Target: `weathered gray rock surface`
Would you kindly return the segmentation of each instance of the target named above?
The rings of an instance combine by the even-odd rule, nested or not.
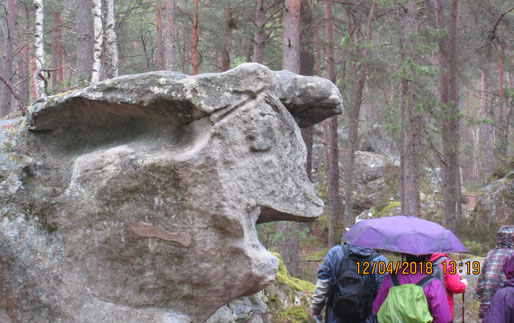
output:
[[[224,306],[218,309],[215,314],[208,319],[205,323],[256,323],[289,322],[309,322],[314,321],[310,316],[310,298],[315,289],[315,285],[307,281],[303,281],[297,278],[290,276],[280,255],[273,254],[279,258],[279,269],[275,281],[256,294],[236,299]]]
[[[32,106],[26,118],[0,121],[0,294],[0,317],[9,317],[12,321],[63,322],[71,321],[92,322],[203,322],[223,304],[235,298],[256,293],[274,280],[279,262],[258,242],[255,223],[278,220],[312,221],[321,214],[323,207],[305,173],[305,149],[297,123],[306,126],[321,120],[316,114],[325,117],[341,112],[341,97],[335,86],[327,80],[274,72],[259,64],[245,64],[225,73],[191,76],[161,72],[124,76],[102,82],[66,95],[50,97]]]
[[[475,205],[475,212],[477,212],[481,223],[488,224],[495,224],[497,225],[514,223],[514,171],[510,171],[506,176],[491,183],[482,189]]]
[[[354,165],[354,209],[359,212],[369,209],[390,200],[391,198],[395,199],[396,191],[393,187],[394,179],[399,172],[399,167],[394,164],[394,160],[386,156],[375,153],[362,151],[356,151]],[[339,165],[340,169],[341,183],[343,180],[343,172],[344,166],[341,160]],[[341,196],[344,197],[345,188],[341,187]],[[340,156],[347,152],[341,151]]]

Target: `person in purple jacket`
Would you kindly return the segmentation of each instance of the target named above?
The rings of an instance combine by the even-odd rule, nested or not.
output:
[[[514,253],[506,259],[502,267],[506,277],[506,279],[503,284],[503,287],[496,292],[489,305],[489,307],[483,321],[485,323],[514,323]]]
[[[430,312],[433,318],[433,323],[447,323],[453,320],[448,303],[445,289],[440,280],[436,278],[431,281],[423,288],[424,292]],[[416,256],[406,254],[406,259],[408,263],[415,262],[417,267],[413,271],[409,270],[414,268],[409,266],[408,274],[404,274],[401,266],[397,274],[400,285],[405,284],[417,284],[422,278],[426,276],[426,268],[427,256]],[[373,311],[374,315],[377,315],[379,310],[386,298],[391,287],[391,279],[389,273],[384,279],[373,304]]]

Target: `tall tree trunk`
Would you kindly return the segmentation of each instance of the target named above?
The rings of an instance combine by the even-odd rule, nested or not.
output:
[[[115,26],[114,0],[106,0],[105,4],[106,4],[105,39],[106,42],[105,47],[105,69],[104,73],[106,78],[113,78],[118,76],[119,58],[117,43],[117,37],[116,33]]]
[[[513,154],[512,150],[513,146],[509,141],[512,140],[512,136],[509,136],[510,132],[509,133],[509,128],[514,120],[513,121],[514,113],[514,99],[510,97],[510,107],[506,119],[505,139],[507,148],[506,155],[509,159]],[[512,89],[514,81],[513,72],[514,69],[511,64],[509,71],[506,75],[507,85],[509,89]],[[512,48],[510,46],[506,48],[508,52],[512,52]],[[509,106],[508,102],[506,106]]]
[[[166,0],[166,34],[165,41],[166,63],[166,69],[171,71],[175,70],[175,41],[176,37],[175,15],[175,0]]]
[[[451,230],[455,230],[456,226],[456,215],[457,191],[457,179],[459,136],[458,111],[455,102],[457,93],[456,86],[456,55],[455,57],[456,36],[452,33],[456,30],[452,16],[450,27],[450,40],[446,35],[439,40],[440,87],[440,94],[441,108],[443,112],[441,120],[443,155],[442,172],[443,176],[442,181],[442,189],[444,204],[444,214],[446,227]],[[436,22],[437,28],[441,30],[446,29],[444,11],[441,0],[435,0]],[[456,13],[457,0],[452,0],[451,14]]]
[[[406,125],[406,116],[408,88],[408,82],[406,78],[402,78],[400,84],[401,88],[400,97],[400,162],[400,192],[401,214],[408,214],[406,208],[407,204],[405,190],[406,190],[405,183],[406,183],[405,178],[406,178],[405,171],[405,161],[407,136]],[[404,36],[403,34],[399,36],[399,46],[401,54],[401,58],[402,62],[406,62],[406,51],[404,41]]]
[[[348,134],[349,148],[348,154],[346,157],[344,168],[345,168],[345,197],[344,220],[344,224],[347,229],[354,225],[353,208],[353,174],[355,153],[358,147],[358,125],[363,91],[367,76],[367,64],[365,61],[360,64],[360,75],[358,79],[353,98],[354,99],[349,114],[349,130]],[[374,19],[376,11],[376,2],[373,2],[369,14],[366,29],[366,35],[364,41],[370,40],[372,33],[372,23]],[[369,53],[368,49],[364,48],[362,52],[362,57],[367,57]],[[360,34],[359,26],[357,26],[357,34]]]
[[[496,136],[498,139],[498,159],[500,160],[507,157],[506,152],[507,152],[506,139],[507,135],[505,131],[506,127],[504,108],[504,61],[505,53],[501,41],[498,45],[498,94],[498,135]]]
[[[283,53],[282,68],[295,73],[299,73],[300,35],[300,27],[299,23],[300,15],[300,6],[301,8],[300,0],[285,0],[285,9],[286,11],[283,20]]]
[[[57,69],[54,73],[53,71],[51,75],[52,91],[56,93],[58,83],[63,81],[63,60],[64,62],[62,43],[62,28],[59,26],[62,24],[61,13],[59,12],[54,12],[54,21],[57,27],[54,33],[53,45],[52,50],[52,68]]]
[[[266,0],[257,0],[256,15],[255,21],[256,29],[254,41],[253,56],[253,61],[257,63],[263,64],[264,57],[265,39],[266,10]]]
[[[450,10],[450,25],[449,50],[448,54],[450,67],[449,72],[449,90],[451,106],[450,119],[450,136],[453,138],[452,153],[449,157],[449,169],[451,174],[455,174],[454,181],[455,209],[456,227],[462,219],[462,199],[461,184],[462,180],[461,169],[459,159],[461,137],[460,124],[460,115],[459,104],[460,98],[458,70],[459,64],[458,60],[459,48],[457,47],[459,6],[459,0],[452,0]]]
[[[34,100],[38,98],[37,95],[36,88],[37,88],[36,84],[37,84],[35,75],[36,71],[36,62],[35,64],[36,59],[34,55],[31,56],[29,63],[30,62],[29,67],[30,65],[30,78],[32,86],[32,87],[29,86],[31,90],[30,92],[31,94],[32,99]],[[32,53],[34,49],[34,46],[29,45],[29,52]]]
[[[93,21],[91,13],[92,11],[92,0],[76,0],[75,12],[76,32],[76,67],[79,83],[83,81],[89,81],[92,73],[93,61]]]
[[[327,126],[328,148],[327,178],[328,186],[328,197],[330,214],[328,242],[329,248],[336,244],[335,230],[336,222],[340,215],[339,175],[339,170],[338,159],[339,151],[337,137],[337,124],[338,126],[337,116],[333,116],[326,121]],[[326,36],[327,45],[326,46],[326,53],[328,76],[329,80],[335,84],[336,80],[334,54],[333,25],[332,4],[332,0],[325,0],[325,14]]]
[[[190,60],[189,59],[189,55],[190,51],[188,50],[189,38],[190,33],[189,32],[187,28],[187,24],[183,23],[183,42],[182,55],[183,57],[182,72],[186,74],[189,72],[187,72]]]
[[[300,0],[286,0],[285,5],[286,6],[283,22],[283,41],[282,68],[295,73],[299,73],[300,39],[299,33],[300,29]],[[302,226],[298,223],[280,222],[277,226],[277,230],[283,233],[283,240],[279,247],[279,251],[287,268],[294,276],[297,272],[299,263],[299,234]]]
[[[191,55],[192,63],[193,76],[199,73],[199,67],[198,44],[198,40],[199,42],[198,33],[198,27],[199,5],[199,0],[194,0],[194,12],[193,16],[192,39],[192,57]]]
[[[233,27],[232,12],[231,8],[224,8],[224,22],[223,45],[221,58],[222,66],[222,71],[226,71],[230,69],[231,60],[230,55],[232,44],[232,29]]]
[[[26,105],[30,102],[30,85],[29,56],[30,52],[29,47],[29,23],[28,9],[26,5],[22,5],[23,9],[21,11],[22,20],[26,24],[22,27],[20,23],[21,31],[20,44],[21,50],[18,56],[18,72],[20,80],[19,81],[19,87],[20,98],[23,104]]]
[[[460,115],[461,113],[459,107],[460,97],[460,93],[459,89],[460,85],[458,74],[459,61],[458,63],[459,49],[457,46],[457,41],[459,29],[459,0],[451,0],[450,15],[449,59],[450,68],[449,73],[449,89],[451,105],[452,108],[450,122],[451,135],[454,139],[453,150],[450,161],[450,169],[455,175],[455,196],[456,226],[462,221],[462,194],[461,190],[462,178],[459,155],[461,142],[460,119]]]
[[[93,12],[94,34],[94,50],[93,65],[91,77],[91,82],[94,83],[99,82],[101,78],[102,57],[103,39],[102,11],[101,0],[93,0]]]
[[[43,72],[44,66],[44,54],[43,31],[44,14],[43,7],[43,0],[34,0],[34,6],[36,10],[35,17],[35,36],[34,41],[36,70],[34,74],[34,82],[36,91],[36,95],[38,99],[46,96],[45,87],[45,82],[41,76]]]
[[[403,190],[402,213],[419,217],[421,217],[420,182],[420,164],[419,157],[421,142],[419,135],[421,127],[421,115],[416,109],[417,104],[416,95],[408,86],[408,80],[403,78],[402,85],[404,100],[404,117],[406,117],[409,125],[403,130],[404,134],[403,151],[404,155],[402,167],[403,181]],[[403,24],[404,28],[402,36],[405,40],[406,45],[404,50],[417,47],[417,41],[418,26],[417,17],[417,6],[416,1],[411,1],[404,7],[408,10],[405,15]],[[403,63],[407,64],[406,56],[405,54]]]
[[[493,161],[492,159],[493,153],[492,145],[493,141],[493,137],[491,125],[485,122],[482,122],[479,127],[480,135],[480,154],[481,152],[480,161],[480,178],[483,182],[491,172]],[[489,108],[487,93],[488,89],[487,76],[486,72],[487,70],[487,62],[484,60],[481,67],[482,70],[481,75],[481,87],[480,110],[481,119],[491,119],[490,106]]]
[[[469,80],[467,80],[466,85],[466,131],[465,140],[466,146],[470,151],[473,145],[471,139],[470,110],[470,89]],[[473,159],[474,153],[470,153],[464,156],[463,175],[463,180],[473,180]]]
[[[300,40],[300,63],[299,70],[300,74],[309,76],[313,75],[314,63],[314,55],[312,54],[314,51],[314,35],[312,27],[313,23],[313,18],[312,11],[308,3],[310,0],[302,0],[301,4],[300,15],[301,32],[302,36]],[[312,182],[312,156],[313,134],[313,127],[312,126],[301,129],[303,139],[306,145],[307,151],[306,171],[309,178]]]
[[[156,46],[157,66],[158,70],[163,70],[164,68],[164,61],[163,40],[163,36],[162,29],[163,31],[162,14],[162,5],[161,0],[157,0],[157,2],[156,7],[157,5],[156,20],[157,24],[156,29],[156,35],[157,39],[156,42]]]
[[[315,59],[316,67],[316,75],[321,77],[321,41],[319,33],[319,24],[315,14],[315,11],[313,6],[311,0],[307,0],[307,3],[311,11],[312,20],[314,29],[315,40],[315,44],[314,48],[316,53],[316,61]]]
[[[7,0],[5,4],[5,11],[4,36],[4,42],[2,52],[3,64],[1,73],[7,81],[11,82],[13,59],[13,53],[15,30],[15,23],[18,7],[15,2],[15,0]],[[0,117],[4,116],[11,112],[12,94],[7,85],[0,83]]]

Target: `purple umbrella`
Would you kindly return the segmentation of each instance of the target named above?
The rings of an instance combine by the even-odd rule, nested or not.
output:
[[[431,254],[438,252],[467,252],[467,250],[455,235],[454,233],[438,224],[433,222],[410,216],[401,215],[365,220],[357,223],[343,236],[353,245],[410,254],[417,255]]]

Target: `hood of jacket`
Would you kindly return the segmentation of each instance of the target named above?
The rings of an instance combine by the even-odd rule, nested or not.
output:
[[[445,253],[439,252],[441,253],[435,253],[430,256],[429,260],[432,262],[433,262],[441,257],[445,257],[449,259],[451,258]]]
[[[501,226],[497,234],[497,241],[496,248],[514,248],[514,225],[504,225],[502,226]]]
[[[374,250],[370,248],[360,247],[347,243],[350,252],[358,255],[366,257],[369,256],[375,252]]]

